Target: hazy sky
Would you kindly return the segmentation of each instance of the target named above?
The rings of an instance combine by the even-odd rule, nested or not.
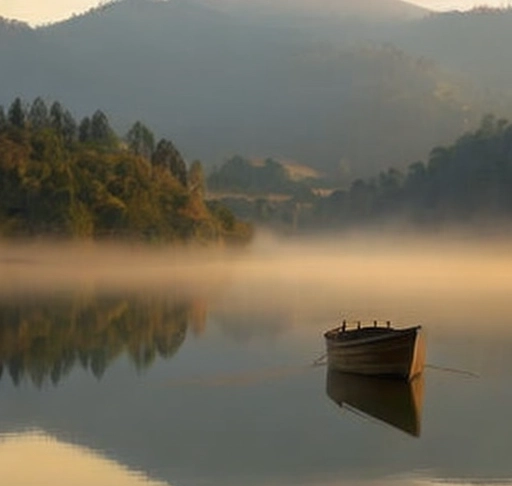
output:
[[[32,24],[37,24],[59,20],[69,17],[74,13],[79,13],[99,4],[99,0],[0,0],[0,16],[26,21]],[[463,9],[469,9],[476,5],[480,5],[485,4],[493,6],[504,6],[512,3],[512,0],[410,0],[410,3],[414,3],[429,8],[438,10]]]

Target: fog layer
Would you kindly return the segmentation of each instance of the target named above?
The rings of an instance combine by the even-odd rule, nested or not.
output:
[[[142,291],[209,297],[211,306],[221,312],[237,315],[246,313],[259,314],[282,312],[293,316],[296,321],[347,319],[436,319],[442,316],[464,324],[466,317],[478,315],[490,320],[494,315],[493,325],[509,325],[503,321],[512,287],[512,259],[509,240],[479,241],[459,236],[439,239],[415,238],[410,236],[387,237],[374,233],[349,237],[303,240],[279,240],[271,237],[259,238],[246,250],[179,249],[164,247],[153,248],[138,246],[40,244],[4,244],[0,246],[0,294],[5,297],[15,294],[69,292],[93,289],[99,292]]]

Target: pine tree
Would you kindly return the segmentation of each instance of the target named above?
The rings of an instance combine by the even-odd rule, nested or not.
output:
[[[0,131],[2,131],[6,128],[7,124],[7,119],[5,113],[4,108],[1,104],[0,107]]]
[[[79,142],[82,143],[86,143],[90,141],[91,139],[91,121],[89,117],[84,117],[86,118],[83,118],[79,126],[78,133]]]
[[[126,138],[129,148],[134,154],[139,155],[147,159],[151,159],[154,149],[154,135],[146,126],[139,121],[137,121],[127,133]]]
[[[68,145],[76,141],[77,137],[77,131],[78,131],[76,122],[74,118],[70,112],[66,110],[63,115],[62,120],[62,131],[61,133],[65,143]]]
[[[47,127],[49,124],[49,116],[48,109],[45,102],[41,97],[37,97],[33,102],[30,109],[28,116],[28,120],[30,125],[32,129],[38,130]]]
[[[8,112],[8,121],[11,126],[22,129],[26,127],[26,115],[24,107],[21,100],[18,96],[11,105]]]
[[[50,109],[50,123],[52,128],[56,130],[59,134],[62,133],[63,123],[63,117],[64,115],[62,105],[58,102],[54,102]]]
[[[101,110],[97,110],[93,115],[91,119],[90,130],[91,140],[96,143],[109,146],[113,145],[115,138],[114,133],[110,126],[107,116]]]
[[[152,164],[156,166],[161,166],[167,168],[173,175],[183,186],[187,187],[187,170],[186,165],[181,155],[172,143],[169,140],[163,139],[158,142],[152,158]]]

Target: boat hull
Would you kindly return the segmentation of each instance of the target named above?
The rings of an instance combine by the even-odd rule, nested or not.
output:
[[[409,380],[415,377],[423,371],[425,358],[425,345],[420,326],[400,330],[383,328],[365,328],[343,331],[336,329],[329,331],[325,334],[327,349],[328,367],[339,372],[383,377],[398,378]]]

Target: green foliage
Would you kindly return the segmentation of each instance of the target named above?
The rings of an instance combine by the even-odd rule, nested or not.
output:
[[[472,224],[476,221],[505,221],[512,218],[512,124],[505,120],[486,115],[477,131],[466,133],[452,145],[432,149],[426,163],[420,161],[410,164],[404,172],[393,168],[367,179],[356,179],[346,189],[337,189],[326,197],[297,191],[285,198],[225,196],[220,200],[236,215],[283,230],[297,230],[324,227],[345,227],[391,221],[410,222],[415,224],[436,226],[445,223]],[[215,184],[224,181],[226,190],[248,186],[257,178],[250,175],[261,169],[238,157],[216,172]],[[229,227],[231,217],[223,210],[218,210],[217,216],[225,227]]]
[[[7,119],[5,114],[4,107],[0,105],[0,132],[4,130],[7,126]]]
[[[44,126],[43,104],[38,101],[32,113],[38,129],[30,123],[24,128],[0,131],[0,236],[15,236],[53,235],[64,237],[81,237],[108,238],[125,237],[154,241],[214,241],[232,239],[235,233],[240,233],[240,241],[250,237],[250,228],[235,220],[231,225],[226,225],[220,214],[210,212],[204,203],[201,183],[202,171],[200,164],[194,164],[191,171],[194,188],[187,187],[187,168],[184,160],[171,142],[163,139],[153,154],[152,162],[119,146],[117,136],[109,126],[107,118],[101,111],[97,111],[90,121],[87,117],[81,122],[77,141],[76,124],[71,114],[55,102],[51,107],[48,126]],[[19,119],[18,110],[22,105],[20,101],[14,103],[11,110],[10,123]],[[151,132],[144,129],[145,135]]]
[[[401,216],[417,222],[432,223],[447,221],[469,222],[476,217],[512,217],[512,126],[508,121],[487,116],[475,132],[465,134],[451,146],[434,148],[430,153],[428,163],[418,162],[411,164],[405,174],[395,169],[382,172],[377,179],[354,181],[348,191],[337,191],[318,205],[317,210],[327,221],[349,224],[379,220],[383,218]]]
[[[84,117],[80,123],[78,130],[78,136],[79,142],[84,144],[90,142],[91,138],[91,121],[89,117]]]
[[[261,163],[256,163],[239,156],[235,156],[227,161],[219,168],[213,171],[208,178],[208,186],[211,191],[218,192],[229,192],[256,195],[272,193],[283,194],[293,194],[305,189],[307,190],[307,184],[303,181],[296,181],[292,180],[288,172],[282,164],[272,159],[267,159]]]
[[[51,127],[55,130],[60,133],[62,131],[63,121],[63,109],[61,104],[56,100],[52,105],[50,109],[50,121]]]
[[[216,202],[212,202],[209,207],[216,216],[225,230],[230,231],[234,228],[236,220],[234,215],[229,209],[222,205]]]
[[[187,187],[187,172],[186,165],[181,155],[170,140],[162,139],[158,143],[152,157],[152,165],[159,166],[168,169],[183,186]]]
[[[269,158],[261,162],[255,162],[236,156],[229,160],[218,169],[214,170],[208,179],[208,187],[211,193],[216,193],[217,201],[209,204],[214,211],[218,203],[230,210],[218,209],[217,215],[225,228],[229,227],[234,216],[253,221],[261,225],[269,225],[279,230],[296,230],[311,218],[311,210],[317,198],[314,193],[315,186],[321,186],[326,182],[317,176],[311,176],[309,172],[304,174],[300,172],[301,168],[294,167],[290,168],[279,162]]]
[[[32,104],[27,117],[28,125],[33,133],[38,131],[42,131],[51,128],[55,134],[61,137],[64,143],[69,146],[77,140],[77,125],[72,115],[68,110],[64,110],[62,106],[59,102],[54,102],[48,111],[45,101],[40,97],[37,97]]]
[[[28,116],[28,121],[31,128],[35,130],[39,130],[44,128],[48,126],[50,122],[48,109],[45,102],[41,97],[37,97],[32,104]]]
[[[77,138],[78,130],[76,122],[74,118],[71,113],[66,109],[63,114],[62,121],[61,134],[66,144],[69,145],[76,142]]]
[[[26,115],[24,107],[22,101],[18,96],[11,105],[8,112],[8,121],[10,125],[16,128],[21,129],[25,128],[26,120]]]
[[[129,149],[136,155],[138,155],[150,160],[153,154],[155,143],[154,136],[150,129],[139,121],[137,121],[131,128],[126,135],[126,139]]]
[[[188,179],[189,189],[191,193],[198,198],[203,199],[205,194],[205,180],[204,171],[202,165],[200,161],[196,160],[191,165],[189,170]]]
[[[97,110],[91,118],[90,127],[90,141],[101,147],[112,148],[117,145],[117,138],[109,123],[107,116],[101,110]]]

